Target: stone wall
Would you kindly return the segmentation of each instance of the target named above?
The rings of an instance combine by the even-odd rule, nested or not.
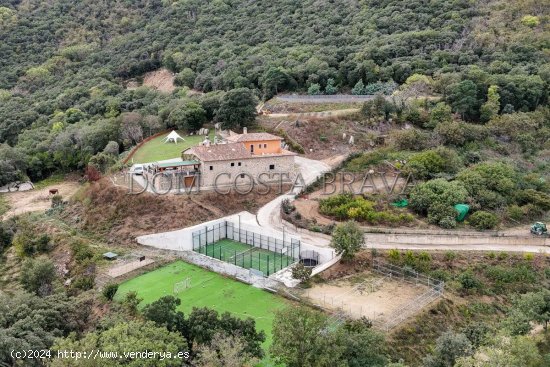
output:
[[[201,267],[206,268],[214,272],[232,277],[241,281],[252,285],[259,288],[267,288],[276,289],[282,285],[277,280],[256,275],[248,270],[226,262],[204,255],[191,251],[185,251],[180,253],[180,256],[187,262],[192,263]]]
[[[237,185],[243,187],[243,191],[250,186],[251,178],[245,175],[251,176],[257,185],[260,180],[267,183],[276,183],[280,181],[281,174],[288,175],[288,179],[284,178],[282,182],[292,182],[296,176],[297,172],[297,168],[294,161],[294,156],[290,155],[283,155],[281,156],[269,156],[265,157],[259,156],[252,158],[229,161],[203,162],[201,165],[201,189],[208,189],[214,187],[215,183],[219,188],[231,186],[236,182]],[[269,169],[271,165],[274,165],[273,169]],[[240,176],[245,173],[244,177]],[[216,183],[216,176],[218,178]]]

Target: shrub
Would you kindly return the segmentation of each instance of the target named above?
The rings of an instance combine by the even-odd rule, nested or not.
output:
[[[452,112],[451,107],[444,102],[440,102],[430,111],[430,118],[428,122],[424,124],[424,127],[435,128],[438,124],[446,122],[452,121]]]
[[[312,271],[312,269],[308,267],[304,266],[305,265],[301,263],[297,263],[292,269],[292,277],[299,280],[304,283],[308,283],[310,279]]]
[[[12,243],[13,235],[14,235],[13,230],[9,225],[8,227],[8,222],[4,222],[0,221],[0,254],[2,253],[5,248],[9,247]]]
[[[521,222],[524,218],[524,213],[522,209],[522,208],[517,205],[513,204],[515,205],[510,205],[507,209],[507,216],[512,220],[517,222]]]
[[[418,151],[423,150],[429,147],[430,143],[430,136],[429,134],[417,129],[407,129],[409,130],[404,130],[392,132],[391,136],[396,149],[401,150],[411,150]]]
[[[296,209],[295,207],[289,199],[284,199],[281,204],[281,207],[284,213],[286,214],[290,214]]]
[[[463,289],[469,290],[473,289],[478,288],[481,286],[481,282],[476,278],[472,271],[468,270],[468,271],[463,272],[458,276],[458,280],[460,283]]]
[[[143,299],[138,297],[137,292],[133,291],[131,291],[126,294],[123,303],[125,307],[129,313],[133,314],[137,313],[137,308],[139,304]]]
[[[317,83],[313,83],[309,86],[308,90],[308,94],[311,95],[318,95],[322,94],[320,85]]]
[[[388,223],[394,224],[411,222],[413,219],[412,215],[405,213],[395,214],[389,211],[376,211],[374,203],[359,196],[355,197],[351,194],[347,193],[333,196],[320,200],[319,213],[336,218],[340,220],[346,220],[351,219],[371,224]]]
[[[437,133],[443,140],[447,144],[458,146],[460,146],[464,144],[466,140],[466,130],[464,124],[457,121],[452,121],[446,122],[436,125],[438,126],[434,129]]]
[[[451,216],[446,216],[438,220],[436,216],[431,217],[434,222],[433,222],[429,220],[432,224],[433,223],[437,220],[436,224],[438,224],[441,228],[448,229],[452,229],[456,227],[457,223],[455,218]]]
[[[71,244],[71,249],[74,257],[76,261],[80,263],[88,259],[91,259],[94,255],[94,254],[91,248],[85,244],[81,242],[78,241]]]
[[[517,188],[519,180],[519,176],[513,167],[507,164],[498,162],[490,162],[488,163],[482,163],[466,169],[460,172],[457,176],[457,180],[462,182],[470,195],[481,207],[496,208],[506,204],[506,198],[510,198]]]
[[[49,251],[51,247],[51,242],[50,237],[46,234],[38,235],[34,232],[34,228],[29,227],[25,224],[24,227],[18,231],[16,235],[13,239],[13,244],[17,253],[19,257],[23,257],[32,256],[39,253],[43,253]]]
[[[54,208],[61,207],[63,204],[63,199],[61,195],[57,194],[51,198],[51,207]]]
[[[396,249],[390,249],[388,253],[388,256],[390,263],[397,264],[401,263],[400,262],[401,254],[400,256],[400,251]]]
[[[412,209],[419,213],[427,216],[430,223],[436,224],[444,228],[454,228],[456,225],[456,219],[457,214],[454,205],[465,201],[468,195],[466,190],[460,182],[449,182],[443,179],[435,179],[416,186],[412,191],[410,197],[410,205]]]
[[[343,259],[348,260],[353,259],[355,255],[361,248],[364,243],[364,234],[360,227],[354,221],[350,221],[338,225],[335,229],[332,236],[331,245],[336,251],[339,254],[341,254]]]
[[[450,274],[446,271],[441,269],[437,269],[431,272],[430,273],[430,277],[434,278],[435,279],[447,282],[450,278]]]
[[[509,268],[504,266],[498,265],[490,266],[485,269],[485,276],[490,279],[498,283],[515,283],[513,282],[531,283],[536,281],[536,275],[534,271],[528,266],[524,265]]]
[[[51,294],[53,289],[52,284],[56,277],[55,268],[54,264],[48,259],[29,259],[23,263],[20,280],[25,290],[41,296],[45,296]]]
[[[457,253],[453,251],[446,251],[444,255],[444,260],[447,262],[453,262],[457,257]]]
[[[436,177],[437,176],[446,173],[456,173],[463,164],[456,153],[456,152],[444,147],[438,147],[438,148],[417,153],[411,156],[405,167],[405,173],[412,174],[414,178],[423,180]]]
[[[102,292],[103,295],[106,299],[110,301],[113,300],[114,297],[118,289],[118,284],[107,284],[104,288]]]
[[[75,289],[79,289],[84,291],[87,290],[91,289],[94,287],[95,277],[92,275],[83,275],[85,276],[80,276],[76,278],[74,282],[72,283],[72,287]]]
[[[483,211],[478,211],[470,216],[469,220],[469,224],[479,230],[483,230],[490,229],[494,228],[499,222],[498,217],[494,214],[489,212]]]

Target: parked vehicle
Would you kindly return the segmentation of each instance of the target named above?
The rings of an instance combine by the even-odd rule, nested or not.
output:
[[[131,171],[133,174],[138,175],[143,175],[144,167],[142,164],[138,164],[134,165]]]
[[[546,224],[545,224],[541,222],[535,222],[531,227],[530,233],[531,231],[531,233],[539,236],[548,235]]]

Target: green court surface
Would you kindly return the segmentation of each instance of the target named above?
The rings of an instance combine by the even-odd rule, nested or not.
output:
[[[164,134],[153,139],[147,142],[135,152],[132,158],[132,163],[150,163],[168,159],[179,158],[181,157],[181,152],[184,150],[197,145],[204,140],[204,136],[195,135],[191,136],[187,136],[187,132],[179,130],[181,131],[177,131],[180,136],[184,138],[184,141],[179,141],[177,144],[173,143],[165,143],[163,140],[169,133]],[[209,133],[210,141],[214,140],[214,133]]]
[[[292,257],[282,254],[259,248],[229,239],[223,239],[218,242],[201,247],[195,251],[206,255],[241,267],[247,269],[253,269],[261,271],[267,276],[287,267],[293,263]]]
[[[190,313],[193,307],[207,307],[222,313],[227,311],[236,316],[244,318],[250,317],[255,319],[257,329],[265,331],[266,335],[265,349],[271,344],[271,332],[275,311],[288,306],[288,301],[283,298],[246,284],[225,277],[221,275],[181,261],[177,261],[168,265],[137,277],[120,284],[114,300],[122,301],[125,294],[131,291],[136,291],[139,297],[143,299],[139,306],[140,308],[166,295],[172,295],[181,299],[181,305],[177,308],[186,314]],[[174,285],[184,281],[189,278],[189,287],[180,289],[178,293],[174,293]]]

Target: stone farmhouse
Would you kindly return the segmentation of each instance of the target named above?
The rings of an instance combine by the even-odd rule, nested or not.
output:
[[[245,130],[243,134],[232,133],[221,142],[214,144],[206,142],[201,145],[190,148],[182,152],[182,160],[186,162],[193,162],[199,177],[201,189],[210,189],[215,187],[240,186],[250,186],[252,179],[256,184],[260,182],[266,183],[289,182],[294,180],[296,173],[294,158],[296,154],[283,148],[283,138],[267,133],[249,133]]]

